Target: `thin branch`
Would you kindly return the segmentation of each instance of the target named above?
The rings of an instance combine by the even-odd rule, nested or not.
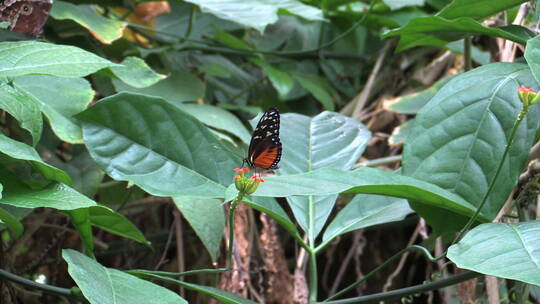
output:
[[[472,279],[482,276],[484,274],[473,272],[467,272],[462,274],[456,275],[433,282],[390,291],[381,293],[358,297],[340,300],[321,302],[328,304],[338,304],[361,303],[371,303],[379,301],[394,300],[409,295],[416,294],[439,289]]]
[[[182,220],[182,216],[179,211],[179,210],[175,208],[174,213],[174,218],[175,218],[174,222],[176,241],[176,246],[178,266],[178,272],[185,272],[184,245],[183,239]],[[180,286],[179,293],[180,291],[180,295],[184,296],[184,287]]]
[[[34,289],[40,290],[51,294],[60,295],[73,298],[73,297],[80,298],[77,294],[73,293],[72,290],[51,285],[43,284],[21,277],[1,269],[0,270],[0,280],[4,280],[23,285],[29,288]]]

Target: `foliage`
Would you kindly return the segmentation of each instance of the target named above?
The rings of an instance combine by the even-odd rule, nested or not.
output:
[[[517,92],[524,85],[533,94],[540,89],[540,37],[530,30],[537,21],[524,0],[351,1],[249,0],[249,1],[186,0],[186,1],[55,1],[41,40],[3,30],[0,32],[0,227],[5,234],[0,248],[0,283],[10,281],[89,303],[206,303],[209,296],[223,303],[253,303],[271,295],[272,288],[288,293],[286,303],[313,302],[354,295],[350,290],[396,260],[417,249],[431,263],[447,258],[457,267],[472,271],[387,293],[395,274],[390,274],[381,293],[335,303],[352,303],[409,297],[418,292],[431,292],[483,274],[508,279],[503,284],[514,291],[539,285],[539,221],[530,219],[539,189],[538,172],[532,164],[538,160],[540,104],[524,104]],[[235,185],[234,169],[241,166],[250,140],[250,131],[258,119],[248,120],[270,106],[280,108],[283,156],[275,175],[249,178],[250,193]],[[343,257],[345,266],[358,251],[363,232],[419,222],[411,240],[373,243],[379,252],[360,281],[351,271],[347,288],[342,277],[327,285],[328,276],[344,272],[334,261]],[[243,278],[232,276],[227,287],[227,274],[238,272],[243,259],[257,258],[277,269],[281,261],[295,289],[287,292],[276,287],[255,291],[233,290],[232,285],[278,277],[276,270]],[[496,46],[495,39],[524,46],[524,61],[486,63],[484,47]],[[40,267],[64,259],[68,269],[57,268],[48,282],[55,285],[38,285],[13,273],[36,277],[45,273]],[[358,162],[402,152],[400,167],[368,168]],[[463,73],[445,74],[449,66],[433,67],[433,63],[464,53]],[[485,19],[502,15],[516,17],[499,26],[489,26]],[[419,216],[432,228],[423,243],[416,239],[421,229],[427,230]],[[51,295],[39,295],[41,303],[57,303],[65,300]],[[381,133],[390,134],[394,128],[402,127],[388,142],[381,143]],[[286,263],[286,253],[302,251],[295,263]],[[258,248],[260,256],[242,256],[242,251]],[[351,254],[338,252],[345,239]],[[245,204],[253,209],[248,214],[236,209]],[[251,232],[265,226],[258,241]],[[214,279],[203,274],[222,274],[217,285]],[[529,292],[517,292],[525,304]],[[418,71],[438,71],[421,78]],[[269,228],[267,216],[280,225]],[[50,232],[42,223],[62,232]]]

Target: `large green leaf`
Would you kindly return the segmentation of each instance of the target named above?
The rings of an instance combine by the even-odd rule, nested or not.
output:
[[[344,171],[332,168],[323,168],[310,172],[301,174],[265,177],[265,182],[260,184],[253,196],[281,197],[317,195],[329,195],[341,193],[356,193],[377,194],[404,198],[430,206],[447,209],[466,216],[470,216],[475,212],[475,207],[460,197],[433,184],[410,177],[373,168],[362,168],[352,171]],[[480,215],[480,221],[487,221],[486,217]]]
[[[474,19],[467,17],[462,17],[450,20],[444,18],[439,16],[427,16],[413,19],[406,25],[398,29],[392,30],[384,34],[383,37],[401,36],[397,50],[400,51],[416,46],[428,45],[444,47],[448,42],[461,39],[471,35],[487,35],[510,40],[522,44],[526,44],[526,39],[523,35],[519,35],[512,29],[486,27]]]
[[[32,137],[33,145],[37,144],[41,136],[42,128],[43,123],[39,105],[34,97],[6,83],[0,83],[0,109],[4,110],[14,117],[20,124],[22,128],[26,129]]]
[[[233,169],[242,163],[241,159],[230,152],[198,120],[184,112],[174,105],[162,99],[143,95],[121,93],[102,100],[76,117],[84,121],[83,128],[84,139],[91,155],[105,172],[115,179],[133,182],[153,195],[172,196],[222,197],[225,189],[224,185],[229,185],[233,180]]]
[[[396,10],[409,6],[423,6],[425,0],[383,0],[383,2],[389,6],[392,10]]]
[[[539,88],[526,64],[495,63],[481,67],[456,77],[444,86],[418,114],[413,127],[405,145],[403,156],[403,174],[433,183],[458,195],[475,206],[479,205],[492,180],[505,148],[513,125],[522,106],[517,94],[518,87],[523,84],[529,87]],[[536,104],[518,128],[514,142],[492,192],[482,210],[482,214],[489,219],[494,218],[517,182],[519,176],[539,125],[540,108]],[[457,231],[466,219],[462,217],[458,217],[445,210],[413,204],[411,206],[418,212],[436,229],[442,231]]]
[[[241,2],[233,0],[188,0],[186,1],[200,6],[203,12],[212,14],[220,18],[238,23],[256,29],[262,33],[267,25],[275,23],[278,19],[278,10],[282,9],[308,20],[324,20],[322,11],[315,7],[304,4],[297,0],[245,0]]]
[[[12,77],[33,74],[43,74],[64,77],[81,77],[95,72],[103,68],[112,67],[117,65],[103,58],[97,56],[91,53],[76,47],[33,41],[21,41],[17,42],[0,42],[0,75],[4,77]]]
[[[125,58],[122,62],[122,66],[114,67],[111,68],[112,73],[121,80],[127,84],[133,87],[138,88],[142,88],[150,86],[156,83],[161,80],[165,79],[167,76],[159,74],[152,70],[146,63],[143,59],[136,57],[129,56]]]
[[[324,112],[312,118],[297,114],[283,114],[281,121],[283,152],[280,168],[277,172],[281,175],[287,175],[313,171],[320,168],[331,167],[345,170],[349,170],[363,152],[370,137],[370,133],[367,128],[356,120],[333,112]],[[288,201],[298,223],[309,235],[312,240],[318,235],[324,225],[334,205],[337,195],[329,196],[289,197]]]
[[[80,124],[72,116],[84,110],[92,100],[94,96],[94,92],[88,82],[82,78],[68,78],[44,75],[30,75],[15,78],[14,83],[18,89],[23,90],[27,93],[33,96],[40,106],[41,110],[46,116],[53,130],[58,137],[64,141],[71,143],[82,143],[82,130]]]
[[[449,248],[447,256],[459,267],[494,276],[521,281],[532,284],[540,285],[540,233],[540,221],[530,221],[513,224],[499,223],[489,223],[483,224],[469,231],[461,241]]]
[[[96,39],[105,44],[109,44],[122,37],[123,32],[127,24],[126,22],[111,19],[99,15],[97,9],[98,7],[94,5],[76,5],[66,2],[56,0],[54,3],[50,14],[52,18],[59,20],[72,20],[75,22],[88,29]]]
[[[150,243],[136,226],[124,216],[105,206],[99,205],[97,206],[93,206],[88,209],[89,222],[94,226],[102,229],[108,232],[145,244],[150,244]]]
[[[48,207],[60,210],[71,210],[88,207],[96,205],[95,202],[64,184],[58,183],[52,183],[41,189],[32,189],[25,184],[18,180],[18,178],[4,168],[0,166],[0,182],[3,186],[2,198],[0,200],[0,204],[5,204],[19,207],[28,208]]]
[[[225,131],[236,136],[241,139],[243,143],[249,144],[251,137],[251,135],[246,128],[238,118],[229,112],[223,109],[214,106],[201,104],[179,104],[178,107],[182,110],[198,119],[199,121],[208,126],[216,129]]]
[[[68,271],[70,275],[80,288],[85,298],[92,304],[122,304],[145,303],[161,304],[188,303],[178,295],[167,289],[118,270],[104,267],[94,260],[76,251],[70,249],[66,249],[61,253],[68,266]]]
[[[225,229],[224,210],[222,201],[218,199],[202,199],[191,197],[173,197],[174,202],[178,208],[194,230],[205,246],[214,262],[216,261],[217,255],[220,245],[224,229]]]
[[[475,1],[467,0],[454,0],[436,15],[448,19],[454,19],[460,17],[470,17],[476,20],[481,20],[495,14],[516,6],[528,0],[473,0]]]
[[[36,150],[32,147],[23,143],[10,138],[0,133],[0,152],[15,159],[27,161],[47,179],[56,181],[67,184],[71,184],[71,178],[67,173],[42,161]]]
[[[524,55],[533,75],[534,75],[535,79],[540,83],[540,36],[536,36],[536,37],[528,40]]]
[[[323,235],[323,246],[339,235],[362,228],[384,223],[401,220],[407,215],[413,212],[410,208],[407,201],[402,199],[376,195],[358,195],[344,207],[336,216],[326,229]]]
[[[159,97],[171,102],[179,103],[187,101],[195,101],[204,96],[205,88],[204,84],[194,75],[187,71],[181,70],[183,71],[173,71],[170,76],[150,86],[142,88],[138,88],[125,83],[117,79],[113,79],[113,83],[117,91],[118,92],[123,91],[148,95]]]

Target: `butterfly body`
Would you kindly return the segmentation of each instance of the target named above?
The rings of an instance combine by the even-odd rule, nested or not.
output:
[[[39,35],[41,33],[42,29],[48,18],[50,10],[52,6],[52,0],[5,0],[0,3],[0,22],[6,21],[10,23],[8,29],[15,32],[35,36]]]
[[[279,137],[280,119],[278,109],[272,108],[265,112],[259,121],[253,133],[248,150],[248,156],[244,161],[252,168],[258,168],[266,170],[278,169],[278,164],[281,158],[282,150],[281,142]]]

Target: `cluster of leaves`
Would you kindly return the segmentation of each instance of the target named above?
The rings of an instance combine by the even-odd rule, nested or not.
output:
[[[241,163],[251,135],[241,119],[277,104],[283,113],[281,120],[282,160],[276,176],[268,177],[244,203],[273,217],[308,253],[313,260],[338,236],[359,229],[402,219],[414,211],[429,222],[434,235],[456,234],[483,205],[476,222],[493,221],[517,183],[532,145],[538,140],[539,104],[532,106],[519,126],[513,127],[522,108],[517,92],[521,84],[538,91],[540,56],[536,48],[540,39],[523,26],[487,27],[481,21],[503,11],[513,12],[524,1],[490,0],[373,1],[369,3],[330,0],[317,3],[283,0],[153,2],[154,10],[145,14],[131,14],[134,7],[121,1],[56,1],[45,31],[47,42],[23,41],[4,31],[0,49],[0,107],[4,112],[0,139],[2,196],[0,200],[0,219],[16,241],[24,233],[23,218],[40,207],[51,208],[66,216],[74,226],[88,256],[68,248],[62,252],[70,274],[89,303],[106,303],[110,298],[119,303],[186,303],[184,299],[167,289],[113,268],[104,267],[94,260],[95,227],[148,246],[147,237],[120,211],[132,197],[170,197],[208,250],[211,260],[216,262],[225,224],[222,202],[235,199],[234,171]],[[405,142],[400,173],[355,166],[373,134],[356,119],[334,112],[356,113],[361,103],[357,95],[368,78],[366,71],[388,37],[399,37],[398,51],[420,46],[435,46],[457,51],[453,42],[474,35],[494,36],[525,45],[526,63],[486,63],[478,49],[473,57],[480,67],[437,84],[421,94],[392,105],[393,111],[416,115]],[[540,285],[536,236],[540,223],[523,217],[519,223],[485,223],[471,230],[464,239],[450,247],[447,257],[460,267],[495,276]],[[154,276],[229,303],[253,303],[215,288]],[[339,194],[355,194],[354,198],[332,217]],[[310,303],[317,302],[317,276],[310,276]],[[171,12],[142,20],[161,8]],[[275,201],[285,197],[291,212]],[[317,272],[315,261],[310,271]]]

